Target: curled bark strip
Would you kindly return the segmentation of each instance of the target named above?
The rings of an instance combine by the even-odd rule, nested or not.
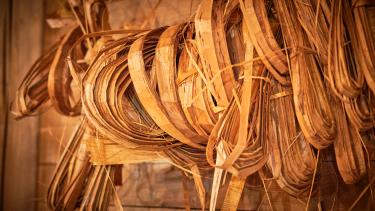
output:
[[[47,83],[48,79],[49,70],[53,59],[57,50],[60,41],[55,44],[41,57],[35,62],[25,76],[18,89],[16,94],[16,98],[14,103],[13,112],[17,118],[39,114],[40,111],[44,111],[48,106],[49,99]]]
[[[190,139],[198,143],[206,142],[206,139],[198,134],[192,127],[185,116],[182,110],[181,104],[179,100],[176,82],[177,69],[176,60],[178,45],[179,38],[183,35],[182,27],[185,25],[176,25],[168,28],[162,33],[159,39],[158,44],[155,50],[155,56],[153,64],[154,64],[157,80],[157,84],[160,100],[167,114],[168,118],[171,122],[179,131]]]
[[[226,42],[224,28],[224,19],[225,1],[221,0],[217,1],[209,0],[204,0],[199,7],[195,19],[196,37],[205,75],[208,80],[213,80],[213,84],[207,84],[211,93],[217,102],[218,106],[227,106],[232,96],[232,90],[235,86],[235,80],[232,68],[222,71],[221,70],[232,65],[231,63]]]
[[[336,99],[336,105],[334,104],[337,126],[338,124],[338,134],[336,139],[334,143],[334,149],[336,158],[336,162],[341,176],[346,184],[353,184],[357,182],[365,175],[366,171],[366,167],[365,156],[362,148],[363,146],[362,139],[359,132],[356,128],[352,126],[348,119],[343,107],[342,103]]]
[[[196,148],[203,149],[203,146],[197,143],[190,137],[180,131],[171,121],[168,117],[167,113],[160,100],[160,98],[157,94],[155,89],[151,85],[149,77],[146,71],[145,66],[148,62],[152,62],[152,57],[154,53],[154,50],[147,58],[142,58],[148,54],[147,49],[156,47],[152,39],[157,39],[164,30],[157,30],[146,34],[135,41],[132,45],[129,51],[129,71],[138,97],[143,105],[148,105],[145,109],[160,128],[165,131],[170,135],[183,143]],[[148,40],[150,44],[145,43],[146,40]]]
[[[261,0],[248,0],[243,3],[242,4],[242,0],[240,0],[241,9],[243,12],[244,19],[244,23],[249,27],[249,36],[256,49],[257,53],[268,70],[272,73],[273,77],[281,83],[286,84],[291,83],[285,76],[288,72],[287,60],[285,55],[280,48],[273,34],[272,29],[268,20],[265,2]]]
[[[54,59],[51,65],[48,77],[48,88],[49,96],[53,106],[59,113],[70,116],[75,116],[80,114],[81,109],[81,105],[80,101],[71,103],[73,97],[72,94],[71,81],[72,83],[72,77],[69,71],[68,66],[65,60],[69,49],[76,39],[83,35],[81,30],[78,26],[67,33],[64,37],[58,48]]]
[[[269,147],[265,135],[267,134],[268,128],[266,124],[269,98],[268,85],[262,80],[256,80],[251,77],[256,76],[266,76],[267,73],[263,65],[258,62],[256,63],[250,63],[244,66],[244,70],[243,81],[238,91],[234,91],[234,97],[220,119],[216,124],[209,138],[208,144],[206,149],[208,162],[214,166],[216,165],[213,157],[214,147],[221,143],[225,152],[218,151],[215,153],[223,153],[224,161],[218,164],[219,167],[227,170],[236,176],[245,177],[252,174],[260,169],[266,162],[268,158]],[[254,46],[246,33],[249,29],[244,24],[244,39],[246,48],[245,59],[253,60],[254,54]]]

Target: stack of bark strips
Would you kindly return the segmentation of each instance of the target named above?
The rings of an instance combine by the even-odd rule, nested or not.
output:
[[[104,209],[114,193],[117,208],[121,209],[121,204],[112,187],[117,164],[145,162],[171,162],[194,179],[202,209],[206,209],[206,191],[202,181],[202,172],[209,172],[213,178],[209,210],[215,210],[216,201],[225,171],[232,175],[223,205],[222,210],[236,210],[248,176],[258,174],[262,181],[275,180],[280,187],[291,195],[308,198],[307,209],[317,178],[321,151],[333,145],[338,170],[345,183],[354,184],[364,177],[369,167],[368,150],[375,148],[375,72],[374,5],[373,1],[321,0],[273,0],[202,0],[193,20],[181,24],[148,30],[109,30],[108,13],[105,2],[97,0],[68,1],[78,25],[72,29],[32,66],[19,88],[13,110],[18,118],[38,114],[51,106],[64,116],[82,116],[82,120],[62,157],[49,191],[48,202],[52,209]]]

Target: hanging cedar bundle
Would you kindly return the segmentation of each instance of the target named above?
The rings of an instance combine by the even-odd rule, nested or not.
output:
[[[49,97],[47,86],[49,71],[50,67],[55,55],[60,42],[54,45],[48,50],[46,54],[41,57],[35,62],[26,75],[24,79],[21,83],[16,94],[16,100],[14,106],[15,107],[13,112],[17,118],[25,116],[29,116],[37,114],[45,109],[48,103]]]
[[[306,195],[311,186],[316,163],[317,162],[312,148],[305,139],[303,134],[301,131],[295,118],[289,118],[291,117],[295,117],[294,111],[293,98],[291,94],[291,87],[284,87],[278,84],[273,81],[270,103],[270,109],[269,132],[268,137],[273,150],[268,161],[268,165],[274,177],[282,189],[295,196]]]
[[[374,56],[375,48],[368,11],[369,1],[321,0],[310,0],[302,2],[298,0],[275,1],[263,0],[202,0],[193,21],[149,30],[109,30],[108,12],[104,1],[68,1],[78,23],[43,56],[35,62],[20,85],[13,109],[17,118],[37,114],[47,109],[51,105],[62,115],[83,117],[80,125],[62,155],[50,187],[48,197],[49,206],[54,209],[72,210],[76,209],[101,210],[107,207],[112,196],[116,197],[112,182],[116,169],[115,164],[133,163],[158,160],[170,162],[193,176],[201,205],[204,210],[206,201],[206,191],[202,181],[201,172],[215,168],[211,193],[210,209],[214,211],[224,169],[232,174],[223,204],[224,210],[236,210],[248,176],[258,173],[264,185],[263,177],[269,173],[281,188],[290,194],[300,197],[311,196],[318,171],[319,155],[321,150],[333,145],[338,170],[345,183],[357,183],[366,173],[366,148],[374,148],[375,105]],[[127,153],[135,158],[120,156],[109,157],[108,153]],[[119,199],[115,198],[116,205],[121,209]]]

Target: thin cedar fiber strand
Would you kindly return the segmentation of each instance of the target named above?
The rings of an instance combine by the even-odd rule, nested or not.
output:
[[[243,191],[250,179],[259,174],[271,208],[272,204],[264,182],[272,178],[286,192],[299,198],[310,199],[319,183],[318,156],[322,149],[332,146],[336,159],[337,168],[344,182],[350,184],[358,182],[367,173],[368,149],[375,149],[375,80],[374,61],[375,43],[368,9],[375,4],[370,1],[340,0],[202,0],[192,21],[148,30],[110,30],[106,2],[101,0],[75,0],[67,1],[78,23],[35,62],[20,84],[12,109],[17,119],[38,114],[52,107],[64,116],[81,116],[81,121],[61,157],[48,191],[48,205],[54,210],[105,210],[112,199],[117,209],[122,210],[122,205],[115,189],[118,168],[115,164],[137,163],[157,160],[172,163],[194,181],[202,210],[206,209],[207,195],[202,175],[213,174],[210,209],[215,211],[219,190],[225,180],[224,171],[232,175],[224,197],[222,210],[236,210]],[[189,195],[185,194],[185,207],[190,210]],[[143,25],[152,24],[149,19]]]

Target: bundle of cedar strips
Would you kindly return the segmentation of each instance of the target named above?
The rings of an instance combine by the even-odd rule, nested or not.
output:
[[[365,176],[369,166],[368,150],[375,147],[375,55],[374,28],[374,1],[336,0],[203,0],[191,22],[149,30],[113,30],[109,28],[106,2],[98,0],[68,1],[78,23],[33,65],[19,87],[13,110],[18,118],[38,114],[51,106],[64,116],[81,116],[81,122],[62,155],[48,192],[48,203],[51,208],[72,210],[78,207],[93,210],[105,209],[114,193],[112,185],[116,164],[161,160],[172,163],[193,176],[202,208],[205,209],[206,193],[201,174],[208,171],[213,177],[210,205],[210,211],[214,209],[224,170],[232,174],[222,209],[236,210],[247,177],[258,173],[262,179],[271,178],[285,191],[298,197],[312,197],[321,150],[333,145],[338,170],[345,183],[355,183]],[[121,207],[119,199],[115,197],[116,206]]]

